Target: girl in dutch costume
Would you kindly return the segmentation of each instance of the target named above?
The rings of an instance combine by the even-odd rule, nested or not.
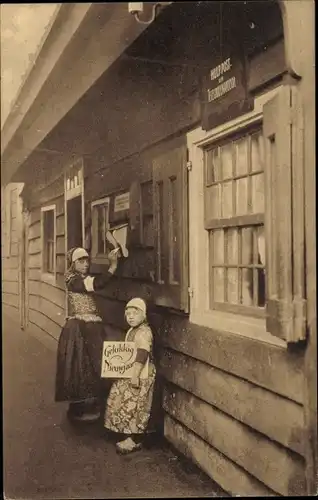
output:
[[[112,250],[109,255],[110,266],[107,273],[93,277],[88,274],[89,268],[89,256],[85,248],[76,248],[68,251],[68,270],[65,276],[65,281],[69,299],[69,315],[63,328],[58,342],[55,402],[70,401],[68,417],[77,420],[91,421],[99,419],[104,389],[101,377],[101,368],[103,341],[108,339],[105,329],[95,301],[94,292],[105,288],[116,270],[117,266],[117,250]]]
[[[153,335],[146,318],[146,304],[141,298],[135,298],[127,303],[125,311],[125,316],[130,328],[126,335],[125,341],[130,341],[134,342],[137,349],[137,353],[133,368],[132,379],[118,379],[113,382],[107,401],[105,415],[105,428],[116,433],[125,435],[125,439],[116,443],[117,452],[124,454],[132,452],[141,448],[144,434],[153,431],[148,427],[152,406],[156,369],[153,360]]]

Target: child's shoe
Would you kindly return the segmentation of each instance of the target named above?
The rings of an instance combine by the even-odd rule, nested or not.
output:
[[[135,443],[135,441],[130,437],[129,437],[124,440],[120,442],[116,443],[116,449],[118,453],[123,454],[127,454],[141,449],[143,444],[139,443]]]

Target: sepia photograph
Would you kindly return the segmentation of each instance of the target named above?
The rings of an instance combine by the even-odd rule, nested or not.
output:
[[[316,251],[315,0],[213,0],[183,2],[1,3],[1,205],[3,496],[4,500],[101,500],[144,498],[309,497],[318,495]]]

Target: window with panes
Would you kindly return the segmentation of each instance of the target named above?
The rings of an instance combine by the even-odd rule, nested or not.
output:
[[[265,252],[264,219],[264,148],[262,131],[260,126],[234,136],[228,137],[219,142],[211,144],[204,152],[205,178],[205,228],[209,233],[210,308],[228,310],[250,314],[263,315],[265,303]]]

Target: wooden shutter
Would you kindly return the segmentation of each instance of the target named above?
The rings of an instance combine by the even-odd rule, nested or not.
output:
[[[303,123],[302,108],[297,88],[289,85],[284,85],[276,96],[264,106],[265,166],[265,196],[266,202],[265,221],[267,249],[266,256],[267,288],[267,328],[270,333],[288,342],[295,342],[305,339],[306,335],[305,259],[304,216],[304,163],[303,140]]]
[[[141,232],[142,228],[141,221],[142,216],[141,211],[141,187],[139,181],[133,181],[130,187],[129,196],[130,200],[129,205],[129,227],[128,242],[128,246],[141,246],[142,236]]]
[[[156,264],[156,279],[158,290],[156,300],[157,304],[189,312],[188,301],[188,197],[187,148],[183,137],[162,145],[162,151],[156,154],[153,160],[154,214]]]
[[[3,257],[10,257],[10,228],[11,224],[10,217],[10,186],[2,187],[3,191],[3,199],[2,197],[3,205],[1,213],[3,219],[3,223],[2,230],[3,228],[2,236],[4,245],[3,248]]]

